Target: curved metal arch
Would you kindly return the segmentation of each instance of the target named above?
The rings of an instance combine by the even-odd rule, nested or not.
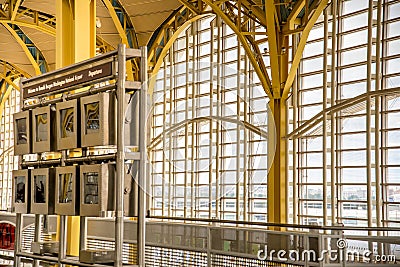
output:
[[[180,129],[190,123],[196,122],[217,120],[229,123],[234,123],[240,125],[245,128],[267,139],[268,139],[272,136],[270,134],[259,127],[252,124],[246,121],[239,120],[222,116],[208,116],[206,117],[200,117],[189,119],[184,120],[168,128],[162,133],[155,137],[148,146],[148,151],[152,151],[154,147],[161,143],[164,135],[171,133]]]
[[[14,86],[12,85],[11,84],[14,84],[13,82],[9,83],[7,82],[9,85],[10,86],[6,86],[6,83],[3,83],[1,90],[2,93],[0,97],[0,120],[2,116],[2,115],[5,105],[5,104],[11,93],[14,88]],[[9,79],[8,76],[7,79]],[[19,86],[18,89],[19,91]],[[5,78],[4,80],[6,80]],[[5,91],[4,89],[5,87]]]
[[[112,19],[121,39],[122,43],[129,47],[134,48],[138,48],[138,42],[136,33],[134,27],[127,14],[120,3],[115,0],[102,0],[102,4],[103,3],[107,9]],[[127,61],[126,65],[128,80],[134,80],[134,78],[138,79],[139,71],[139,66],[136,60],[134,60],[134,67],[131,61]],[[133,70],[135,70],[135,75],[133,71]]]
[[[35,74],[38,75],[47,71],[48,67],[46,62],[41,52],[33,43],[23,32],[18,26],[14,25],[10,25],[6,23],[2,22],[1,23],[10,33],[22,48],[35,70]]]
[[[20,87],[13,82],[10,78],[10,77],[3,75],[5,74],[0,73],[0,79],[3,79],[5,82],[19,91],[20,91]]]
[[[368,92],[345,100],[320,112],[305,122],[299,127],[294,130],[285,137],[288,139],[296,139],[304,135],[311,130],[316,126],[321,123],[323,123],[324,114],[331,115],[338,112],[351,107],[356,107],[354,113],[359,112],[364,109],[362,106],[361,110],[359,106],[362,102],[367,101],[368,98],[372,98],[386,95],[390,95],[392,98],[400,96],[400,87],[395,88]],[[314,130],[317,131],[318,129]]]
[[[149,66],[153,66],[152,73],[157,73],[162,64],[162,60],[165,56],[173,43],[182,31],[188,27],[191,23],[207,15],[211,14],[204,6],[198,7],[195,10],[203,10],[201,14],[196,13],[192,11],[193,6],[188,7],[184,7],[177,11],[159,30],[156,37],[152,37],[153,42],[148,55]],[[260,55],[257,44],[254,41],[250,35],[246,36],[243,34],[242,29],[237,27],[236,23],[223,12],[218,5],[209,0],[202,0],[205,4],[211,8],[215,14],[221,18],[238,36],[239,41],[245,50],[256,73],[268,97],[272,98],[271,89],[271,83],[262,58],[254,56],[254,54]],[[152,89],[155,81],[154,77],[150,80],[149,91],[151,95]],[[173,34],[169,37],[168,28],[173,28]],[[184,18],[183,22],[178,21],[183,18]],[[253,46],[254,52],[252,51],[251,47]]]
[[[12,24],[27,27],[38,30],[42,32],[50,35],[55,37],[55,17],[44,13],[40,12],[18,5],[10,6],[12,5],[6,5],[6,8],[4,10],[0,9],[0,22]],[[19,19],[23,16],[23,20]]]
[[[163,63],[162,59],[166,56],[169,50],[175,41],[183,31],[187,29],[193,22],[201,18],[207,16],[205,15],[196,15],[196,16],[186,21],[177,29],[164,45],[157,57],[156,63],[152,69],[152,76],[149,80],[149,94],[152,95],[154,86],[156,79],[156,75],[161,67],[162,63]],[[151,60],[151,57],[148,57],[148,60]]]
[[[6,73],[10,72],[15,75],[18,76],[23,76],[30,79],[31,75],[23,70],[19,67],[14,64],[11,63],[4,60],[0,58],[0,66],[6,67],[5,68],[3,74]]]

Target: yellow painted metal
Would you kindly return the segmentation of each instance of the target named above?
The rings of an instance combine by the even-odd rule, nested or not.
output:
[[[123,28],[121,24],[114,8],[112,5],[111,0],[102,0],[102,1],[108,10],[109,13],[112,19],[121,39],[121,42],[127,46],[125,47],[130,47],[127,36],[126,35],[125,29]],[[127,61],[126,67],[127,75],[127,79],[130,80],[134,80],[133,70],[132,67],[132,63],[131,61]]]
[[[41,72],[38,64],[36,60],[32,55],[29,50],[27,46],[14,30],[10,27],[7,23],[1,22],[2,24],[10,33],[21,47],[25,53],[27,57],[31,63],[35,71],[35,74],[39,75]]]
[[[220,7],[210,0],[202,0],[209,5],[212,10],[236,33],[238,39],[242,45],[253,67],[259,78],[260,82],[269,98],[272,98],[271,87],[269,83],[267,78],[266,73],[263,73],[250,47],[247,42],[246,38],[236,26],[234,22],[220,9]]]
[[[274,0],[266,0],[265,3],[266,16],[268,37],[269,51],[271,68],[272,88],[273,98],[280,98],[280,76],[279,57],[278,53],[280,52],[280,48],[278,52],[278,37],[276,31],[275,17],[275,13],[276,9],[275,10]]]
[[[57,46],[56,53],[56,68],[60,68],[64,66],[90,58],[95,56],[96,42],[96,28],[95,24],[96,14],[96,4],[95,0],[57,0],[56,5],[57,19],[56,34],[56,42]],[[80,225],[80,218],[77,216],[72,216],[67,218],[67,254],[70,255],[75,256],[79,255]],[[59,233],[59,229],[57,229],[57,233]]]
[[[2,96],[0,104],[0,120],[2,117],[2,113],[4,109],[5,105],[6,102],[13,88],[11,85],[7,86],[6,87],[6,83],[3,83],[1,90],[2,92]]]
[[[73,13],[74,11],[68,0],[56,0],[56,68],[60,68],[74,63],[74,46],[75,42],[74,37],[74,22]]]
[[[7,23],[14,24],[18,26],[26,27],[37,30],[50,35],[52,36],[56,36],[56,32],[55,29],[48,26],[44,26],[46,25],[42,23],[35,23],[24,21],[16,20],[4,19],[0,18],[0,22],[3,23]]]
[[[275,147],[268,143],[269,150],[270,148],[269,154],[274,156],[272,164],[268,174],[268,189],[267,193],[268,203],[268,222],[279,223],[287,223],[287,186],[286,163],[286,140],[284,137],[286,134],[286,106],[284,101],[281,97],[280,99],[270,99],[269,106],[273,113],[274,123],[269,120],[269,132],[275,128],[276,128],[276,139],[268,139],[277,141]]]
[[[310,32],[315,23],[322,12],[326,7],[328,3],[328,0],[321,0],[321,1],[315,10],[313,14],[305,26],[303,31],[298,45],[296,51],[295,55],[292,61],[292,65],[287,78],[285,84],[282,97],[283,99],[287,99],[291,87],[295,78],[300,61]]]
[[[284,27],[284,30],[293,30],[294,28],[294,26],[297,20],[296,19],[299,14],[304,7],[306,1],[304,0],[298,0],[295,4],[292,10],[287,19],[287,22]]]
[[[196,14],[198,15],[202,12],[199,9],[187,1],[185,0],[179,0],[179,2],[180,2],[190,10]]]
[[[74,39],[75,43],[74,45],[75,49],[74,62],[78,62],[89,58],[95,56],[96,42],[96,0],[74,0],[75,29],[74,33],[75,37]]]
[[[8,83],[11,86],[18,90],[18,91],[20,90],[19,86],[12,81],[9,77],[4,75],[5,74],[0,73],[0,78],[5,80],[7,84]]]
[[[257,19],[259,19],[261,24],[265,26],[267,25],[267,22],[265,13],[259,6],[249,3],[249,1],[243,0],[241,2],[241,4],[247,8],[255,15]]]
[[[199,15],[194,17],[193,17],[180,26],[168,40],[167,43],[165,43],[156,63],[155,64],[152,70],[152,75],[150,79],[149,80],[149,85],[148,89],[150,97],[153,94],[154,86],[157,76],[157,74],[163,62],[163,60],[170,48],[181,33],[189,26],[195,21],[207,15]],[[149,59],[151,59],[150,56]]]
[[[12,8],[11,21],[14,21],[18,12],[18,10],[21,4],[21,0],[16,0],[16,1]]]

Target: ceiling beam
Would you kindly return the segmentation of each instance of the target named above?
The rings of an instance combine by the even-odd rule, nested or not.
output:
[[[7,81],[5,82],[19,91],[20,89],[20,87],[13,82],[10,78],[10,77],[7,76],[2,73],[0,73],[0,79],[4,79],[2,80]]]
[[[185,0],[179,0],[179,2],[180,2],[186,7],[190,10],[197,15],[199,15],[201,12],[197,7]]]
[[[39,65],[37,61],[33,56],[29,50],[27,45],[20,37],[12,27],[6,23],[2,22],[1,23],[10,33],[21,47],[22,48],[33,67],[35,71],[35,74],[38,75],[42,73],[40,69]]]
[[[302,32],[300,40],[298,45],[296,49],[295,55],[292,61],[292,64],[287,78],[285,84],[282,97],[285,99],[288,97],[290,89],[291,88],[298,69],[303,52],[310,32],[318,18],[321,14],[323,10],[327,7],[328,0],[321,0],[321,1],[316,8],[313,14],[306,24]]]
[[[295,4],[292,10],[287,19],[287,23],[285,24],[284,29],[286,31],[292,30],[294,29],[294,25],[296,21],[297,17],[301,11],[305,7],[306,1],[304,0],[298,0]]]
[[[123,27],[118,17],[114,6],[112,5],[111,0],[102,0],[103,3],[107,9],[112,19],[123,44],[125,44],[127,48],[131,47],[128,40],[126,33],[126,31]],[[134,80],[133,68],[132,63],[131,61],[127,61],[126,65],[127,75],[127,79],[130,80]],[[133,47],[131,48],[138,48],[137,45],[136,33],[134,33],[134,37],[136,42],[133,43]],[[136,70],[138,70],[138,66],[136,66]]]
[[[253,52],[250,47],[244,34],[242,34],[241,30],[237,28],[235,23],[220,9],[220,7],[210,0],[203,0],[215,13],[218,16],[236,33],[237,37],[244,49],[254,69],[257,74],[260,81],[268,97],[272,98],[271,87],[268,81],[267,77],[268,73],[263,73],[255,57]]]
[[[11,18],[10,16],[11,21],[15,20],[17,13],[18,15],[18,10],[21,4],[21,0],[16,0],[15,4],[14,1],[9,1],[14,4],[12,5],[11,9],[12,7]]]

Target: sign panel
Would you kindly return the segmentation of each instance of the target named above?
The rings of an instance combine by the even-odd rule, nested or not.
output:
[[[57,78],[47,80],[43,82],[34,85],[28,86],[23,86],[24,94],[24,99],[47,93],[53,91],[62,89],[81,84],[89,81],[98,79],[113,75],[112,74],[112,62],[108,62],[103,64],[92,67],[88,69],[81,70],[67,74]]]

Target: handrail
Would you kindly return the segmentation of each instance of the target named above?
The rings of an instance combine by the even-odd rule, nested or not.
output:
[[[222,223],[231,224],[240,224],[258,226],[276,227],[287,228],[297,228],[323,230],[345,231],[346,230],[369,231],[400,231],[400,227],[374,227],[340,226],[329,226],[309,225],[291,224],[275,223],[247,221],[224,220],[220,219],[192,218],[175,217],[165,216],[153,216],[148,214],[147,218],[153,219],[170,220],[184,221],[197,222]]]

